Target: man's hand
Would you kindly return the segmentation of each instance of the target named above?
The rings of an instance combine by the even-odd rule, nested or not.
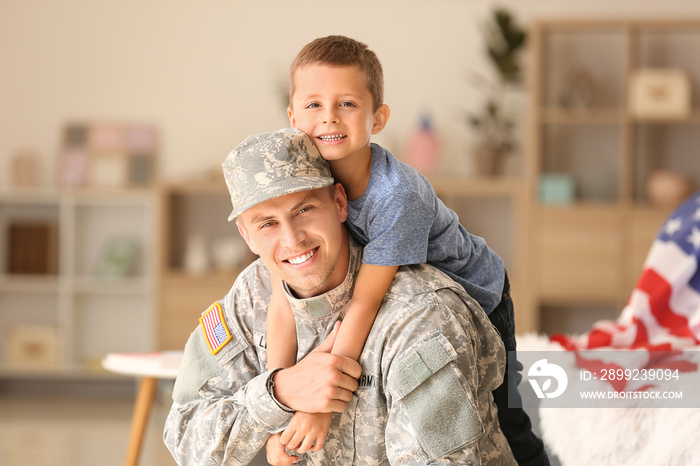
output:
[[[311,414],[299,411],[295,414],[287,428],[283,432],[280,440],[289,450],[293,450],[300,454],[306,453],[308,451],[319,451],[323,446],[332,421],[332,413],[317,413]]]
[[[282,433],[277,433],[270,436],[266,444],[266,455],[268,463],[274,466],[286,466],[294,464],[298,461],[299,457],[295,455],[287,455],[284,444],[280,441]]]
[[[308,413],[318,413],[343,412],[358,386],[357,380],[361,374],[361,366],[355,361],[349,358],[330,353],[340,324],[338,322],[334,329],[324,342],[294,366],[277,372],[274,376],[274,393],[277,400],[291,409]]]

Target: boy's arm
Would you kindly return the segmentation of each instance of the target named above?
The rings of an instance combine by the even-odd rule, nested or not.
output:
[[[350,306],[344,319],[331,352],[356,360],[359,358],[381,303],[390,286],[399,266],[385,266],[366,264],[361,265]]]
[[[280,367],[288,368],[296,363],[297,343],[297,339],[294,315],[286,298],[282,286],[281,280],[271,273],[271,283],[272,291],[271,300],[267,310],[266,325],[267,365],[268,369],[274,369]]]
[[[357,360],[361,353],[381,303],[392,282],[398,266],[382,266],[367,264],[361,265],[350,306],[342,322],[331,351],[335,354]],[[309,413],[297,412],[289,425],[285,430],[281,438],[282,443],[286,445],[288,449],[303,453],[310,450],[317,451],[323,447],[328,430],[330,426],[331,418],[330,413]]]

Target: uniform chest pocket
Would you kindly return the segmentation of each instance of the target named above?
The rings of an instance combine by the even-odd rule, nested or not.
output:
[[[404,410],[410,421],[418,442],[429,460],[433,461],[477,440],[484,432],[484,426],[479,416],[477,407],[470,391],[465,389],[460,380],[459,371],[455,364],[456,352],[447,339],[440,333],[428,340],[421,342],[395,362],[388,380],[390,394],[398,401],[400,410]]]

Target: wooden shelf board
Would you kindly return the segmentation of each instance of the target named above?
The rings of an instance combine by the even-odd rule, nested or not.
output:
[[[59,286],[59,278],[55,275],[28,275],[2,274],[0,277],[0,290],[4,293],[29,293],[54,293],[58,292]]]
[[[437,194],[452,195],[479,196],[499,196],[506,197],[520,195],[525,185],[521,178],[511,177],[495,177],[491,178],[483,177],[466,178],[462,177],[436,176],[428,179]]]
[[[634,117],[633,120],[635,124],[640,125],[646,124],[663,125],[700,125],[700,110],[694,109],[689,116],[676,118],[646,118]]]
[[[624,111],[619,108],[570,108],[545,107],[539,110],[542,112],[542,122],[546,124],[587,124],[592,125],[596,124],[607,125],[624,124],[626,116]]]
[[[87,276],[75,277],[74,288],[77,292],[92,294],[110,294],[114,293],[121,294],[140,294],[149,293],[152,281],[150,278],[142,277],[109,277]]]
[[[538,110],[541,112],[541,120],[543,124],[600,125],[621,125],[629,123],[640,125],[646,124],[665,125],[700,125],[700,109],[694,109],[688,116],[682,117],[668,117],[664,118],[642,117],[635,117],[622,108],[575,108],[543,107]]]
[[[537,203],[537,208],[542,211],[553,212],[561,211],[564,212],[572,212],[576,210],[592,212],[602,212],[606,213],[618,211],[624,209],[624,204],[621,202],[609,201],[611,202],[598,202],[578,200],[569,204],[546,204],[539,201]]]

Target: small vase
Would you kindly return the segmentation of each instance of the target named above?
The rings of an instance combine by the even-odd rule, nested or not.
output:
[[[652,172],[647,180],[646,191],[647,197],[653,205],[664,207],[672,207],[678,205],[691,194],[693,189],[690,180],[686,177],[678,173],[663,169],[659,169]]]
[[[481,176],[491,177],[500,175],[503,156],[502,152],[492,144],[488,143],[482,143],[475,146],[472,152],[474,158],[474,162],[477,176]]]
[[[210,267],[206,241],[204,237],[200,235],[193,235],[188,239],[185,252],[184,263],[184,268],[187,273],[194,275],[201,275],[207,273]]]

